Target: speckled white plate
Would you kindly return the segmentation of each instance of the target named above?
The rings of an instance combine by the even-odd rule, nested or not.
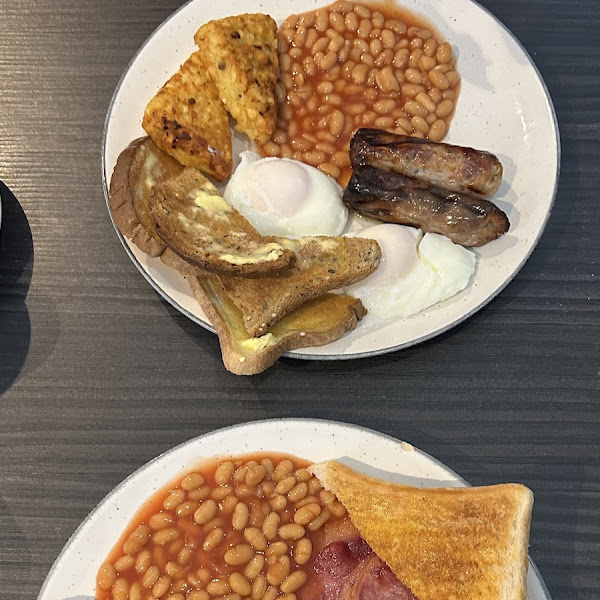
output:
[[[136,471],[112,491],[94,510],[79,527],[67,544],[53,566],[40,592],[39,600],[91,600],[94,596],[96,573],[126,526],[146,499],[181,472],[195,467],[202,458],[232,455],[261,451],[284,452],[318,462],[330,459],[340,459],[350,466],[371,475],[404,484],[425,487],[460,487],[468,485],[462,478],[433,458],[406,443],[377,432],[353,425],[329,421],[302,419],[258,421],[222,429],[191,440],[165,453]],[[550,596],[536,566],[530,561],[527,584],[529,600],[550,600]]]
[[[551,210],[558,180],[560,146],[556,118],[546,87],[528,54],[510,32],[486,10],[471,0],[403,0],[402,5],[425,16],[453,46],[462,80],[462,87],[454,118],[445,141],[488,150],[496,154],[504,164],[504,180],[494,200],[509,216],[511,227],[509,233],[477,250],[479,257],[477,269],[471,283],[462,293],[415,316],[384,323],[371,323],[368,317],[352,332],[327,346],[297,350],[288,356],[311,359],[340,359],[361,357],[389,352],[421,342],[447,330],[476,312],[502,290],[520,269],[535,247]],[[108,183],[118,156],[131,140],[144,134],[140,122],[147,102],[195,48],[193,36],[199,26],[209,20],[249,11],[248,0],[222,0],[215,2],[192,0],[166,20],[143,45],[124,74],[116,90],[107,115],[103,143],[103,174],[105,195],[108,203]],[[190,319],[212,330],[203,311],[195,300],[185,279],[156,259],[150,259],[119,234],[121,240],[131,259],[159,294]],[[251,5],[251,10],[270,13],[279,23],[289,15],[326,5],[328,0],[262,0]],[[248,143],[237,133],[234,137],[234,154],[245,148]]]

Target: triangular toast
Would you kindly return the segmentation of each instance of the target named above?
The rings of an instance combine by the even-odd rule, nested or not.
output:
[[[228,116],[215,85],[209,73],[205,58],[206,51],[202,50],[192,54],[181,67],[158,92],[147,105],[143,119],[142,126],[157,146],[178,160],[181,164],[199,169],[221,181],[230,176],[232,168],[232,142]]]
[[[147,202],[154,185],[178,174],[184,167],[170,156],[161,150],[147,136],[134,140],[119,156],[110,181],[109,202],[113,217],[121,233],[133,241],[143,252],[152,257],[160,256],[165,251],[165,245],[156,232],[147,207]]]
[[[526,600],[527,551],[533,496],[529,489],[519,483],[469,488],[419,488],[389,483],[363,475],[335,461],[328,461],[309,468],[325,488],[334,493],[347,510],[353,524],[378,556],[385,561],[397,577],[421,600]]]
[[[181,257],[196,266],[210,272],[240,276],[275,271],[288,267],[294,257],[294,252],[272,239],[261,236],[243,216],[223,199],[214,185],[196,169],[186,168],[176,176],[154,186],[152,195],[148,198],[148,208],[156,231],[165,244]]]
[[[275,129],[277,112],[275,87],[278,73],[278,59],[276,33],[277,27],[275,21],[266,14],[243,14],[209,22],[202,26],[195,34],[195,42],[206,56],[206,65],[218,89],[219,95],[227,109],[236,120],[236,129],[247,134],[251,139],[261,143],[267,141]]]
[[[204,277],[188,277],[195,296],[215,328],[219,337],[224,365],[231,372],[241,375],[250,375],[259,373],[271,366],[278,358],[290,350],[303,347],[324,345],[341,337],[344,333],[353,329],[366,312],[360,300],[345,295],[327,294],[307,302],[282,318],[262,337],[256,338],[249,336],[244,326],[241,313],[229,299],[219,282],[219,277],[208,275]]]
[[[243,281],[235,277],[221,276],[221,283],[231,300],[241,311],[247,331],[253,336],[261,335],[283,316],[310,299],[319,297],[326,292],[350,285],[370,275],[378,267],[381,256],[381,251],[376,241],[357,237],[318,237],[305,237],[292,241],[281,240],[283,244],[292,243],[296,254],[296,260],[290,268],[280,273],[269,273],[259,279]]]

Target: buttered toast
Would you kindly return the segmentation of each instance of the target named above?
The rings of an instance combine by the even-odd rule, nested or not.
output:
[[[296,348],[328,344],[353,329],[366,312],[360,300],[344,295],[325,293],[330,290],[347,285],[370,274],[376,267],[381,253],[376,242],[360,238],[309,237],[298,240],[262,236],[232,207],[222,198],[214,186],[196,169],[181,166],[146,137],[131,143],[118,159],[112,181],[110,202],[117,227],[145,252],[182,273],[191,285],[195,296],[219,334],[224,363],[231,372],[242,374],[255,374],[267,368],[283,354]],[[261,273],[243,272],[244,258],[252,258],[261,250],[283,250],[293,264],[277,272]]]
[[[172,76],[151,100],[147,106],[143,117],[142,126],[158,147],[172,156],[183,165],[196,168],[212,176],[219,181],[226,179],[232,172],[232,141],[228,116],[206,62],[206,51],[202,50],[194,53],[187,59],[176,74]]]
[[[110,183],[109,202],[113,217],[120,231],[131,240],[144,252],[152,257],[160,256],[164,252],[165,246],[155,230],[147,206],[147,201],[155,184],[163,181],[179,173],[184,168],[177,161],[159,149],[148,136],[136,139],[119,155]]]
[[[271,366],[278,358],[290,350],[303,347],[324,345],[341,337],[344,333],[353,329],[366,312],[361,302],[351,296],[332,294],[326,294],[306,302],[282,318],[266,333],[258,338],[250,336],[246,331],[241,313],[231,301],[216,276],[209,275],[205,277],[190,277],[189,281],[196,298],[218,333],[224,365],[231,372],[241,375],[250,375],[259,373]]]
[[[370,275],[378,266],[381,256],[381,251],[376,241],[362,238],[316,236],[287,241],[294,244],[296,259],[293,265],[287,270],[280,273],[269,273],[259,279],[242,281],[238,278],[224,276],[220,278],[221,284],[231,300],[241,312],[246,330],[253,336],[260,336],[286,314],[305,302],[329,291],[350,285]]]
[[[186,168],[178,175],[155,186],[148,202],[149,211],[156,231],[165,244],[181,257],[195,266],[210,272],[240,276],[275,271],[288,267],[294,256],[294,252],[272,239],[261,236],[242,215],[224,200],[214,185],[196,169]]]
[[[420,600],[437,600],[449,598],[456,600],[526,600],[527,552],[533,497],[529,489],[519,484],[508,484],[471,488],[419,488],[389,483],[366,476],[335,461],[328,461],[308,467],[327,491],[334,493],[347,510],[352,523],[372,549],[391,569],[396,576]]]
[[[236,129],[247,134],[251,139],[261,143],[266,141],[275,130],[277,113],[276,94],[275,88],[278,74],[278,59],[276,34],[277,26],[275,22],[270,16],[263,14],[243,14],[212,21],[202,26],[196,33],[194,38],[196,43],[206,55],[206,65],[215,83],[222,101],[227,109],[236,120]]]

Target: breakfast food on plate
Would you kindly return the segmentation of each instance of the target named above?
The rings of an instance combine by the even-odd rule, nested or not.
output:
[[[190,283],[197,299],[215,328],[219,338],[224,365],[229,371],[239,375],[250,375],[260,373],[273,364],[278,358],[291,349],[323,345],[340,338],[345,332],[353,330],[366,312],[360,300],[351,296],[327,293],[302,303],[294,310],[287,312],[272,325],[259,337],[252,337],[245,326],[244,315],[232,301],[222,282],[223,277],[191,277]]]
[[[301,160],[316,167],[345,185],[350,177],[348,149],[352,134],[361,127],[369,126],[435,141],[442,140],[449,126],[460,90],[460,79],[451,45],[422,18],[391,4],[375,6],[345,1],[339,1],[314,11],[288,17],[280,27],[279,59],[281,71],[278,91],[280,103],[277,129],[261,149],[266,155]]]
[[[148,200],[148,207],[157,233],[169,248],[190,263],[207,271],[224,274],[247,275],[287,268],[294,257],[294,252],[270,238],[265,238],[256,231],[245,218],[223,199],[213,184],[197,170],[187,167],[180,174],[155,186]]]
[[[443,234],[459,245],[481,246],[497,238],[509,230],[509,222],[505,213],[491,202],[481,198],[497,192],[502,178],[502,165],[495,156],[487,152],[423,140],[372,129],[360,129],[353,138],[350,148],[353,173],[343,197],[344,202],[361,214],[384,221],[415,226],[427,232]]]
[[[445,597],[460,600],[526,600],[527,552],[533,497],[529,489],[519,483],[467,488],[418,488],[384,482],[361,474],[335,461],[327,461],[308,468],[316,476],[323,487],[334,494],[347,510],[351,521],[370,548],[410,590],[418,600],[438,600]],[[365,562],[372,560],[368,553]],[[352,585],[359,585],[355,578]]]
[[[350,158],[353,169],[368,165],[389,173],[394,173],[417,179],[434,187],[458,193],[476,195],[482,197],[490,197],[500,188],[503,170],[499,159],[491,153],[470,148],[418,139],[408,136],[394,134],[376,129],[360,128],[353,137],[350,146]]]
[[[236,120],[236,129],[246,134],[253,140],[265,142],[275,130],[277,110],[275,87],[278,71],[278,60],[276,35],[277,25],[270,16],[263,14],[243,14],[209,22],[198,29],[194,37],[196,43],[207,57],[206,66],[217,87],[220,97],[227,109]]]
[[[389,600],[525,600],[527,549],[532,503],[532,493],[522,485],[508,484],[477,488],[419,488],[392,484],[367,477],[334,461],[313,465],[300,458],[268,452],[209,461],[180,476],[149,499],[135,515],[97,573],[95,600],[134,600],[147,597],[193,600],[213,598],[268,600],[285,597],[289,600],[341,600],[385,598]]]
[[[122,216],[133,215],[136,225],[136,237],[152,239],[149,232],[153,232],[161,261],[187,277],[198,301],[217,330],[225,366],[234,373],[248,375],[258,373],[267,368],[280,356],[291,349],[329,343],[354,328],[366,312],[360,300],[344,295],[326,294],[330,290],[348,285],[373,272],[380,258],[380,249],[374,240],[311,236],[294,240],[272,237],[264,238],[232,207],[219,194],[215,187],[198,171],[192,168],[175,169],[176,174],[164,180],[167,170],[157,167],[165,162],[169,167],[171,159],[146,138],[123,152],[117,163],[111,186],[119,203],[111,197],[111,206],[118,228],[129,226],[130,220]],[[247,268],[271,269],[278,261],[266,261],[264,265],[244,262],[262,256],[267,256],[272,252],[281,250],[294,261],[283,270],[248,273]],[[133,191],[129,189],[129,184],[138,186],[140,208],[144,214],[143,223],[150,223],[148,231],[133,211]],[[133,169],[132,164],[146,165],[141,170]],[[256,280],[236,275],[253,275]],[[231,275],[213,275],[215,271]]]
[[[222,181],[231,174],[232,164],[232,142],[228,116],[215,84],[208,72],[204,50],[199,50],[190,56],[175,75],[173,75],[150,101],[145,110],[142,126],[158,147],[172,156],[183,165],[194,167]]]
[[[342,189],[335,181],[315,168],[296,160],[274,158],[262,158],[256,153],[247,151],[241,153],[241,162],[232,176],[224,192],[225,199],[245,216],[260,233],[297,238],[306,235],[341,235],[348,219],[348,210],[342,201]]]
[[[319,237],[303,237],[292,243],[296,256],[294,264],[286,271],[279,273],[267,274],[263,277],[250,280],[237,277],[220,277],[221,284],[229,297],[242,313],[244,325],[249,333],[254,336],[262,335],[283,316],[306,301],[318,297],[326,292],[344,287],[361,280],[373,273],[379,265],[381,252],[377,242],[372,239],[367,239],[344,237]]]
[[[201,466],[180,476],[149,499],[132,520],[97,573],[96,600],[144,599],[148,597],[202,600],[234,594],[229,600],[251,597],[260,600],[274,600],[284,594],[299,593],[307,577],[313,552],[320,547],[326,520],[341,520],[346,511],[342,505],[323,491],[317,479],[307,471],[308,461],[272,451],[206,462]]]
[[[343,196],[345,204],[362,215],[383,221],[417,227],[427,232],[440,234],[463,246],[481,246],[497,238],[508,230],[509,222],[505,213],[491,202],[480,198],[436,188],[417,179],[412,179],[396,173],[384,172],[369,166],[359,167],[354,171]]]
[[[481,246],[508,231],[508,218],[488,198],[499,189],[503,167],[494,154],[440,143],[449,127],[461,85],[451,45],[420,17],[394,7],[339,1],[327,7],[287,18],[278,31],[274,20],[266,14],[244,14],[211,21],[199,27],[193,39],[199,47],[149,102],[141,123],[150,137],[136,140],[119,156],[111,182],[110,205],[117,228],[150,257],[156,257],[188,279],[195,296],[217,330],[226,367],[237,374],[257,374],[290,349],[331,342],[355,327],[368,309],[377,323],[413,315],[466,289],[475,269],[475,253],[458,246]],[[252,151],[241,152],[241,162],[221,193],[204,175],[224,182],[231,174],[233,161],[228,112],[265,158]],[[367,227],[354,213],[392,224]]]
[[[156,146],[149,137],[142,137],[133,142],[119,155],[110,184],[109,198],[112,214],[119,230],[149,256],[155,257],[161,255],[166,247],[156,232],[147,208],[147,199],[154,185],[179,173],[184,167]]]
[[[417,229],[389,223],[382,223],[361,230],[356,236],[375,239],[381,248],[382,258],[380,266],[373,274],[353,285],[345,288],[346,293],[361,299],[370,315],[379,319],[406,318],[453,296],[466,287],[475,270],[476,258],[474,252],[453,243],[450,239],[434,233],[423,234]]]

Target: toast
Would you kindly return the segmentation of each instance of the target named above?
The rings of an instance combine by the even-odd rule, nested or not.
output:
[[[145,110],[142,126],[158,147],[172,156],[181,164],[199,169],[221,181],[230,176],[232,168],[232,142],[228,116],[217,89],[209,73],[205,58],[206,51],[203,49],[192,54],[181,67],[158,92],[150,101]]]
[[[319,237],[305,237],[292,241],[281,239],[282,243],[293,243],[296,254],[295,263],[286,271],[279,273],[269,273],[259,279],[249,280],[225,276],[220,278],[221,285],[232,301],[242,313],[245,327],[251,336],[261,336],[276,322],[285,315],[308,300],[319,297],[326,292],[352,284],[371,274],[377,267],[381,258],[381,251],[376,241],[362,238],[317,236]]]
[[[294,258],[294,252],[271,238],[262,237],[243,216],[223,199],[213,184],[198,171],[192,168],[185,168],[180,174],[155,186],[148,200],[148,207],[156,231],[165,244],[181,257],[195,266],[210,272],[242,276],[275,271],[288,267]]]
[[[195,296],[207,315],[218,334],[224,365],[230,372],[240,375],[251,375],[260,373],[269,367],[281,356],[290,350],[303,347],[324,345],[340,338],[344,333],[353,329],[366,312],[360,300],[345,295],[327,294],[307,302],[281,319],[262,337],[256,338],[249,336],[245,328],[241,313],[230,300],[216,276],[209,275],[204,277],[190,277],[189,281]]]
[[[419,488],[389,483],[363,475],[335,461],[328,461],[308,467],[326,489],[334,493],[347,510],[351,521],[375,553],[386,562],[396,576],[421,600],[438,600],[443,597],[458,600],[526,600],[527,551],[533,496],[529,489],[519,484],[508,484],[470,488]]]
[[[132,142],[119,156],[111,178],[109,194],[109,203],[115,223],[122,234],[132,240],[143,252],[152,257],[160,256],[165,251],[165,246],[155,230],[148,209],[147,202],[154,185],[178,174],[184,168],[177,161],[158,148],[149,137],[142,137]]]
[[[277,111],[275,86],[278,74],[278,59],[276,33],[277,25],[270,16],[262,14],[244,14],[208,22],[195,33],[195,42],[206,56],[207,67],[216,85],[221,99],[227,109],[236,120],[236,129],[248,135],[251,139],[261,143],[266,142],[275,130]]]

